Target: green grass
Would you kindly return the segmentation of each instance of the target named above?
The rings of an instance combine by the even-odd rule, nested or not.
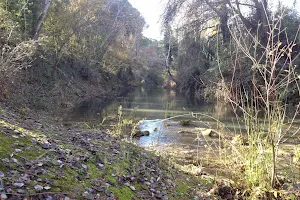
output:
[[[91,179],[98,178],[102,177],[103,176],[103,172],[97,168],[97,167],[94,163],[90,162],[86,165],[88,166],[88,172],[90,175]]]
[[[127,186],[124,186],[120,187],[110,187],[109,190],[118,197],[119,200],[129,200],[133,198],[135,196],[133,191]]]
[[[9,158],[12,156],[17,158],[23,157],[29,160],[34,160],[38,157],[44,154],[46,151],[42,149],[37,147],[36,145],[32,143],[31,137],[26,136],[24,137],[14,138],[10,136],[12,135],[7,135],[3,133],[0,132],[0,144],[1,142],[0,151],[0,157],[3,158]],[[15,150],[21,148],[24,150],[21,152],[16,153]],[[24,146],[23,148],[21,147]]]

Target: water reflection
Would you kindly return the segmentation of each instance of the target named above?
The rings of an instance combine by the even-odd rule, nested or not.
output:
[[[192,128],[197,127],[217,129],[223,126],[225,130],[223,131],[230,133],[246,133],[245,128],[241,119],[238,120],[230,106],[219,102],[209,104],[198,101],[192,98],[187,98],[173,91],[168,91],[161,88],[150,89],[138,88],[135,91],[124,96],[120,97],[108,102],[104,102],[99,99],[91,99],[78,105],[67,115],[69,120],[93,123],[99,123],[105,118],[109,118],[109,116],[116,116],[119,106],[122,105],[123,118],[125,118],[129,116],[143,120],[144,125],[143,129],[150,131],[150,136],[141,137],[138,143],[142,146],[147,146],[155,144],[160,144],[158,145],[173,143],[189,145],[194,145],[198,133],[187,127],[182,127],[179,122],[181,120],[185,120],[190,119],[194,121]],[[163,119],[169,118],[177,116],[177,117],[167,121],[162,122]],[[183,129],[187,131],[185,134],[177,134]],[[188,113],[199,113],[196,118]],[[292,138],[288,142],[292,142],[299,141]],[[296,128],[300,126],[299,122],[296,123]],[[173,127],[165,124],[175,124]],[[156,127],[160,131],[154,131]]]
[[[117,98],[109,102],[104,102],[99,99],[91,99],[76,106],[68,116],[69,116],[71,120],[80,121],[98,121],[112,114],[116,114],[119,106],[122,105],[123,109],[123,116],[131,116],[142,119],[163,119],[191,112],[196,112],[205,113],[220,119],[225,119],[230,120],[230,118],[234,116],[229,108],[223,104],[218,103],[206,104],[202,102],[198,102],[194,99],[184,97],[183,95],[179,94],[172,90],[168,91],[161,88],[150,89],[138,88],[134,92],[130,93],[125,96]]]

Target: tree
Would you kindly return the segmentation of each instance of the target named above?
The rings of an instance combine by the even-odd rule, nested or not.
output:
[[[262,57],[265,48],[268,48],[268,41],[270,38],[269,31],[275,24],[271,24],[273,18],[278,18],[274,21],[281,21],[280,28],[285,27],[284,31],[278,32],[278,27],[274,27],[277,31],[276,37],[272,38],[273,41],[281,44],[284,46],[289,43],[290,38],[294,38],[297,34],[297,30],[292,28],[288,28],[290,22],[296,27],[297,16],[289,14],[290,12],[280,6],[278,10],[281,14],[271,11],[267,0],[196,0],[192,1],[184,0],[169,0],[166,5],[163,17],[163,27],[167,25],[170,29],[164,29],[167,36],[171,32],[175,32],[178,36],[178,55],[175,60],[169,59],[176,65],[172,68],[177,70],[181,78],[184,73],[191,78],[185,76],[177,84],[187,88],[189,84],[199,87],[213,85],[208,82],[217,83],[220,79],[221,73],[230,83],[233,78],[237,86],[241,86],[239,79],[245,81],[244,85],[250,86],[251,77],[251,68],[253,64],[251,60],[238,56],[237,47],[233,41],[233,37],[246,39],[248,45],[252,47],[251,50],[257,52],[258,60],[263,61]],[[293,58],[297,58],[299,45],[295,45],[293,53]],[[239,75],[232,78],[232,71],[241,73]],[[214,80],[206,80],[207,75],[214,77]],[[284,65],[285,55],[279,61]],[[236,67],[236,62],[240,63],[238,70]],[[168,46],[168,41],[165,39],[165,45]],[[288,40],[285,34],[289,35]],[[252,41],[256,41],[255,45]],[[252,88],[246,87],[250,90]]]
[[[33,30],[33,33],[32,38],[35,40],[37,40],[39,36],[40,31],[44,22],[49,8],[51,3],[51,0],[45,0],[41,15],[39,17],[37,21],[36,26]]]
[[[0,0],[0,9],[1,25],[0,34],[1,56],[12,55],[6,52],[14,51],[17,54],[21,52],[22,57],[15,66],[25,66],[26,70],[17,70],[20,77],[18,82],[22,82],[29,83],[19,87],[33,87],[39,88],[38,94],[44,97],[49,96],[60,86],[65,84],[69,86],[73,82],[71,91],[76,86],[80,88],[73,80],[82,80],[99,88],[100,81],[107,80],[107,77],[116,77],[117,72],[126,72],[131,77],[131,67],[133,72],[140,67],[140,63],[135,60],[135,56],[138,42],[141,37],[145,21],[138,11],[126,0],[63,0],[59,1],[43,0],[12,0],[10,1]],[[118,81],[122,82],[124,87],[128,81],[133,83],[134,80],[124,79]],[[68,93],[67,89],[61,88],[59,93]],[[6,62],[10,56],[6,58],[0,58],[0,62]],[[32,39],[37,40],[32,51]],[[120,83],[117,81],[113,81],[115,85]],[[19,49],[22,47],[24,52]],[[23,55],[31,55],[25,57]]]

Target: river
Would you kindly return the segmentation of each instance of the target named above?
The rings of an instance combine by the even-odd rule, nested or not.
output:
[[[149,136],[144,136],[137,138],[129,138],[131,141],[144,148],[157,151],[171,160],[175,160],[179,165],[184,166],[182,169],[196,174],[200,169],[209,174],[223,173],[226,177],[230,171],[223,168],[228,153],[223,146],[227,149],[230,144],[234,147],[235,137],[246,133],[242,118],[238,117],[230,106],[225,104],[216,102],[212,103],[199,102],[194,99],[185,97],[173,91],[168,91],[161,88],[150,89],[138,88],[136,90],[126,95],[107,102],[97,99],[93,99],[83,102],[72,109],[71,113],[67,114],[68,120],[73,121],[84,122],[90,126],[99,124],[110,119],[115,120],[119,109],[122,113],[122,121],[129,119],[139,119],[137,127],[142,131],[149,131]],[[284,173],[288,169],[293,172],[293,176],[300,177],[299,173],[295,173],[290,164],[290,157],[291,152],[298,152],[300,141],[299,133],[294,135],[293,134],[300,126],[300,121],[298,118],[293,126],[294,130],[287,136],[287,140],[279,154],[278,162],[281,164],[277,169]],[[208,132],[214,133],[218,132],[223,136],[221,137],[217,134],[205,135]],[[265,129],[264,133],[269,132]],[[262,122],[261,127],[264,127]],[[202,166],[200,168],[195,166]]]
[[[208,137],[204,138],[202,134],[198,134],[208,129],[216,130],[217,129],[225,133],[233,135],[246,132],[242,120],[236,116],[230,106],[223,103],[210,103],[200,102],[192,98],[188,98],[172,90],[168,91],[161,88],[148,89],[138,88],[133,92],[127,94],[127,95],[119,97],[109,102],[103,102],[99,99],[93,99],[83,102],[75,107],[69,115],[72,120],[79,121],[83,121],[91,123],[100,123],[104,120],[109,119],[110,115],[115,117],[121,105],[122,119],[133,118],[141,120],[138,127],[143,131],[149,131],[150,135],[141,137],[134,141],[139,145],[144,147],[155,146],[159,148],[169,145],[191,149],[208,146],[219,146],[220,142],[218,137]],[[295,141],[294,137],[291,141]]]

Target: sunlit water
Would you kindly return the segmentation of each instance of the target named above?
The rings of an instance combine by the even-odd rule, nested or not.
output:
[[[142,131],[149,131],[150,135],[132,139],[136,144],[148,149],[154,150],[166,155],[172,159],[176,159],[180,164],[198,166],[206,162],[207,167],[200,169],[211,174],[215,174],[223,170],[222,165],[216,164],[219,161],[223,162],[224,157],[219,157],[224,151],[224,139],[215,135],[214,137],[206,136],[202,134],[205,130],[211,129],[221,131],[227,142],[232,143],[234,135],[245,134],[246,132],[243,119],[234,114],[233,109],[228,105],[220,103],[213,103],[209,104],[202,102],[198,102],[191,98],[187,98],[173,91],[167,91],[161,88],[153,89],[148,89],[138,88],[133,92],[126,95],[107,102],[97,99],[92,99],[76,106],[71,112],[66,114],[67,120],[85,122],[90,125],[95,124],[99,124],[104,120],[115,119],[119,108],[122,107],[122,119],[132,118],[139,119],[138,128]],[[299,181],[299,173],[294,171],[290,164],[290,155],[300,143],[299,133],[288,139],[283,151],[278,155],[279,162],[278,171],[285,173],[292,170],[292,177]],[[183,120],[191,120],[188,126],[182,126]],[[296,129],[300,127],[299,118],[295,125]],[[214,164],[213,160],[217,160]]]
[[[154,146],[161,147],[170,144],[187,148],[192,148],[201,146],[205,146],[213,144],[219,144],[219,138],[203,137],[200,133],[206,129],[217,129],[221,130],[225,133],[232,133],[230,134],[245,132],[242,120],[235,115],[230,106],[220,103],[212,103],[208,104],[203,102],[199,102],[192,98],[187,98],[173,91],[168,91],[161,88],[151,89],[138,88],[134,92],[130,93],[125,96],[117,98],[109,102],[103,102],[99,99],[92,99],[76,106],[68,116],[73,120],[99,123],[110,115],[116,115],[121,105],[122,107],[122,118],[132,117],[140,119],[139,127],[141,131],[150,131],[150,136],[143,136],[136,141],[141,147]],[[182,120],[191,120],[190,126],[181,126]]]

